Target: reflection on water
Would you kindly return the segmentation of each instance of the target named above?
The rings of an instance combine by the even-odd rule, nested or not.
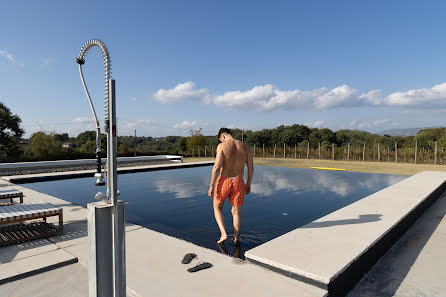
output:
[[[368,178],[351,178],[350,173],[343,172],[338,175],[336,173],[325,171],[316,171],[312,174],[302,174],[302,171],[296,171],[296,169],[288,175],[284,175],[283,168],[271,167],[266,170],[262,167],[256,167],[255,176],[253,180],[251,193],[261,196],[271,196],[275,193],[282,191],[291,191],[295,193],[313,191],[324,193],[333,193],[344,198],[358,189],[375,189],[381,187],[381,185],[388,186],[400,181],[403,177],[396,175],[369,174]],[[166,178],[163,176],[154,178],[151,182],[158,192],[162,193],[171,194],[176,198],[191,198],[207,193],[210,177],[210,173],[209,176],[202,176],[201,178],[185,175]],[[245,171],[245,180],[248,175]]]
[[[237,258],[242,259],[242,253],[241,255],[242,248],[241,250],[241,245],[234,245],[231,247],[233,251],[231,254],[227,246],[227,244],[223,242],[224,243],[217,243],[217,246],[222,254],[235,256],[233,257]]]
[[[243,209],[242,246],[237,250],[231,242],[225,245],[229,255],[239,255],[243,258],[243,252],[249,249],[317,219],[401,180],[407,176],[343,172],[333,172],[303,169],[256,166],[251,194],[247,195]],[[120,175],[118,181],[122,201],[127,201],[127,220],[166,234],[187,240],[199,245],[220,251],[223,249],[215,244],[219,236],[219,231],[213,215],[212,198],[207,197],[212,167],[200,167]],[[28,184],[27,187],[46,193],[83,206],[94,201],[94,195],[98,190],[105,192],[104,187],[95,187],[93,178],[83,178]],[[228,234],[232,238],[232,216],[227,202],[223,211]],[[377,218],[370,215],[362,214],[366,216],[355,219],[348,218],[342,223],[365,223]],[[310,225],[309,228],[328,227],[336,222],[327,222]]]

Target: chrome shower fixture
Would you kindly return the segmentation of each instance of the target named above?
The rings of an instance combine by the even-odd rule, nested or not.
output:
[[[98,39],[91,39],[85,43],[82,47],[80,52],[76,60],[79,65],[79,69],[80,75],[84,89],[86,93],[93,115],[95,119],[96,127],[96,163],[97,171],[94,176],[96,179],[95,186],[101,186],[105,185],[105,176],[101,169],[102,164],[101,161],[101,136],[99,123],[91,98],[87,87],[85,81],[82,70],[82,65],[85,64],[85,57],[89,49],[95,46],[99,47],[102,53],[104,59],[105,79],[105,94],[104,98],[105,114],[105,131],[108,132],[109,116],[109,98],[110,90],[111,66],[111,61],[110,54],[107,47],[104,42]]]

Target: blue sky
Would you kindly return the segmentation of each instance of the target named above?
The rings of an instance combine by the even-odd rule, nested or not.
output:
[[[35,131],[66,132],[74,136],[87,129],[93,129],[92,116],[82,87],[75,58],[84,42],[94,37],[105,41],[111,52],[113,77],[117,86],[118,135],[133,135],[135,128],[140,136],[188,135],[188,129],[203,128],[204,134],[216,134],[221,125],[256,130],[297,123],[333,129],[360,129],[373,132],[393,128],[424,127],[446,125],[446,46],[444,13],[446,6],[444,1],[158,1],[2,1],[0,16],[0,100],[21,117],[27,138]],[[96,47],[87,53],[84,71],[99,117],[103,119],[103,66],[100,51]]]

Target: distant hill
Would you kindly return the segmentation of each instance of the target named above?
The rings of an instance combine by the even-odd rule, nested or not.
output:
[[[386,130],[378,132],[377,133],[378,135],[382,135],[399,136],[404,137],[408,136],[415,135],[421,130],[433,128],[441,128],[441,126],[436,126],[432,127],[414,128],[410,128],[398,129],[398,128]]]

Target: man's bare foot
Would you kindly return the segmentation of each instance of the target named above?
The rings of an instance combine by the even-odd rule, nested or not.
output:
[[[218,244],[225,242],[228,238],[227,235],[222,235],[220,239],[220,240],[217,241],[217,245]]]
[[[235,246],[240,246],[240,240],[239,239],[235,239],[234,237],[233,241]]]

